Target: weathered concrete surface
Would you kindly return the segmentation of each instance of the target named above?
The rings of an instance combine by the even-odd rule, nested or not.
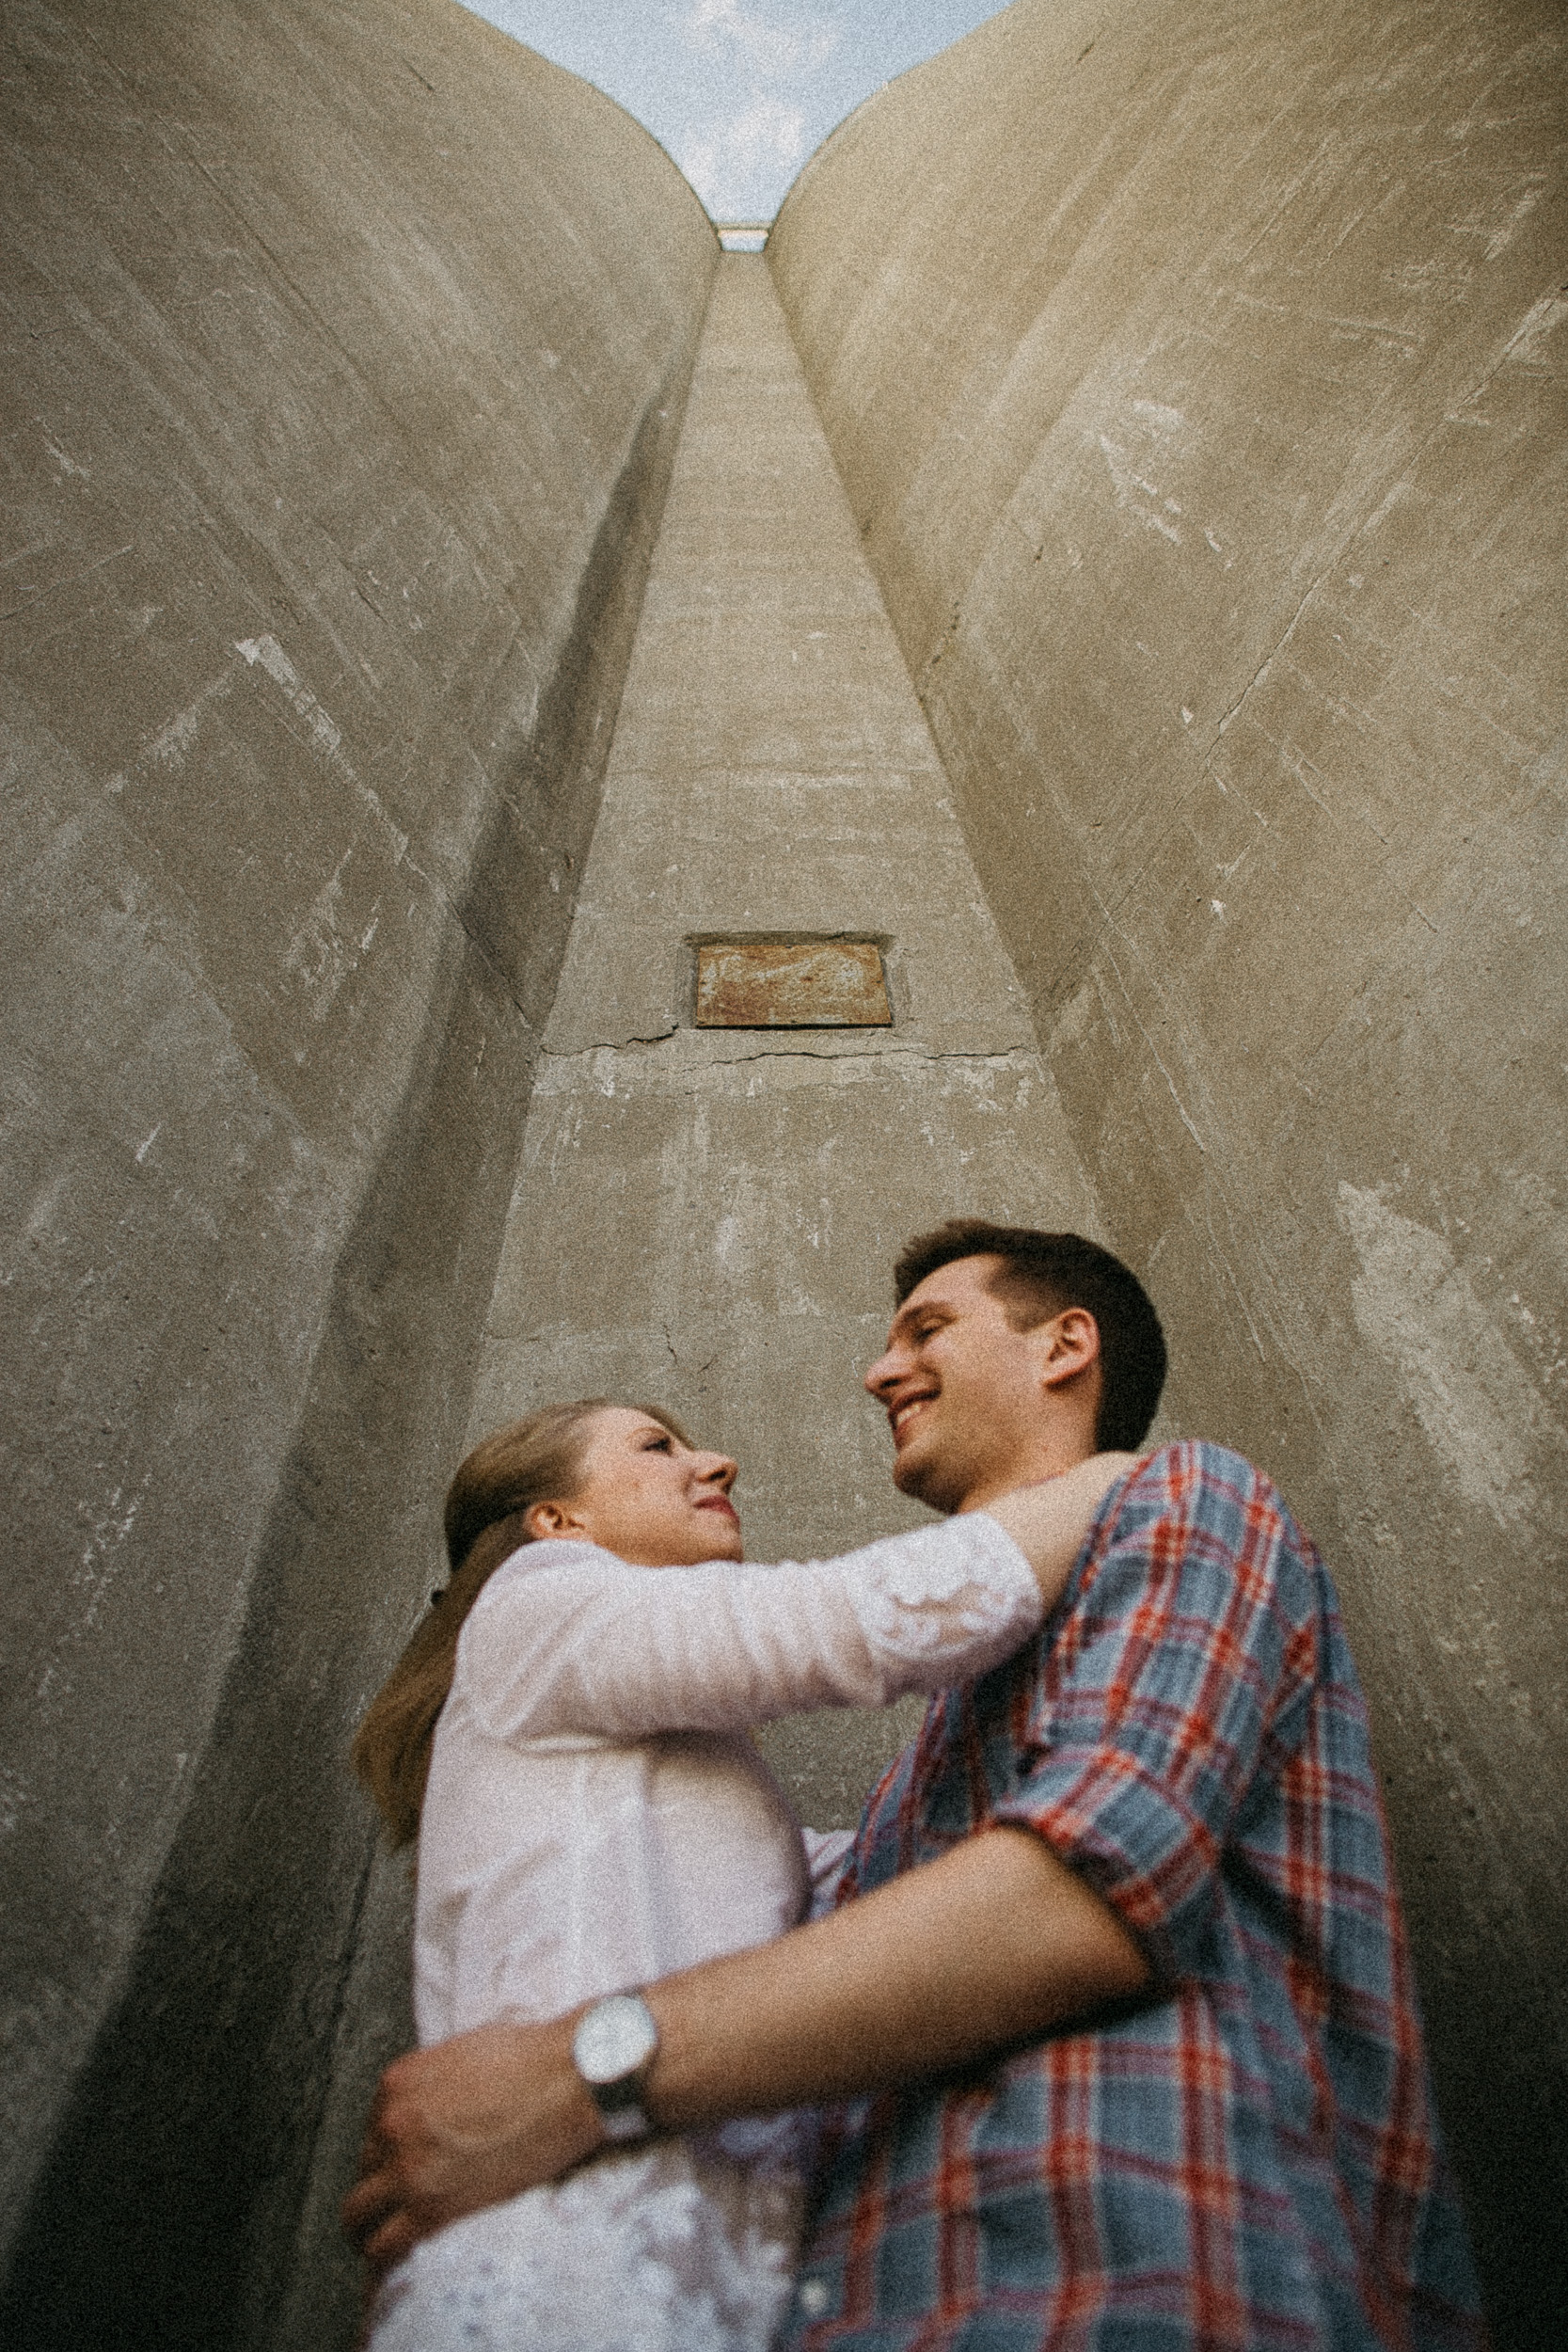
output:
[[[716,247],[698,206],[665,158],[615,107],[441,0],[13,1],[5,14],[4,564],[4,1444],[10,1501],[4,1594],[4,2228],[16,2254],[0,2335],[9,2344],[216,2346],[268,2333],[309,2164],[371,1834],[343,1759],[348,1732],[429,1580],[441,1489],[466,1428],[472,1341],[491,1284],[540,1028],[552,995]]]
[[[1415,5],[1026,1],[868,104],[810,166],[786,204],[768,253],[827,434],[1114,1243],[1148,1274],[1172,1330],[1180,1422],[1243,1445],[1277,1474],[1337,1565],[1371,1693],[1447,2114],[1505,2344],[1564,2341],[1564,1946],[1568,1944],[1562,1437],[1568,1362],[1564,1191],[1564,368],[1568,348],[1563,164],[1568,25],[1556,0],[1426,0]]]
[[[742,1464],[737,1495],[752,1557],[823,1552],[925,1516],[892,1490],[886,1421],[859,1387],[891,1311],[890,1264],[908,1233],[958,1210],[1092,1227],[1096,1219],[1012,975],[977,887],[935,757],[806,393],[763,261],[726,255],[720,270],[610,758],[605,796],[541,1062],[480,1366],[472,1434],[552,1398],[601,1392],[664,1402]],[[742,1031],[694,1027],[685,941],[749,933],[877,937],[893,981],[892,1028]],[[874,1772],[903,1738],[903,1711],[881,1717],[800,1719],[767,1740],[808,1820],[852,1821]]]

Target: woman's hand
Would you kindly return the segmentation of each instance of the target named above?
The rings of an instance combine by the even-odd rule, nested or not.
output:
[[[420,2239],[453,2220],[556,2177],[592,2154],[605,2139],[597,2109],[571,2063],[570,2043],[576,2015],[541,2026],[493,2024],[394,2060],[382,2076],[362,2148],[360,2180],[342,2206],[342,2226],[378,2277],[403,2259]]]
[[[1047,1614],[1063,1592],[1088,1529],[1110,1485],[1136,1467],[1140,1456],[1126,1452],[1108,1452],[1095,1454],[1038,1485],[1019,1488],[987,1502],[983,1507],[1019,1545],[1035,1571]]]

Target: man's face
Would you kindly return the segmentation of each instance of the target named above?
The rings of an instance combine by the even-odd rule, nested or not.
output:
[[[865,1386],[888,1411],[895,1450],[894,1479],[899,1489],[943,1512],[977,1509],[1014,1486],[1050,1475],[1080,1456],[1076,1447],[1060,1459],[1062,1435],[1052,1367],[1060,1363],[1064,1327],[1093,1321],[1075,1309],[1029,1330],[1015,1329],[1001,1300],[985,1286],[1003,1263],[987,1254],[958,1260],[937,1269],[912,1291],[893,1320],[886,1352],[865,1375]]]

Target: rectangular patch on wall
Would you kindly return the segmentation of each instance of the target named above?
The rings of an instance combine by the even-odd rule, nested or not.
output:
[[[721,1027],[891,1026],[892,1014],[879,950],[873,941],[705,942],[697,946],[696,1025]]]

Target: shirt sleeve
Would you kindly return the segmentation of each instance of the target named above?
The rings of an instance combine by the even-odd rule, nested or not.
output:
[[[1016,1787],[997,1805],[994,1819],[1033,1829],[1108,1900],[1143,1944],[1158,1974],[1174,1982],[1197,1963],[1226,1840],[1258,1774],[1300,1745],[1315,1679],[1319,1639],[1318,1561],[1268,1481],[1238,1457],[1215,1447],[1182,1444],[1158,1454],[1132,1478],[1097,1534],[1048,1633],[1038,1700],[1019,1753]]]
[[[458,1672],[481,1728],[502,1740],[589,1733],[626,1739],[674,1729],[734,1730],[786,1712],[830,1706],[880,1706],[910,1691],[928,1692],[983,1672],[1015,1651],[1041,1622],[1039,1589],[1025,1556],[996,1521],[970,1513],[833,1560],[763,1567],[717,1563],[691,1568],[636,1568],[589,1548],[549,1545],[560,1564],[531,1561],[533,1546],[499,1569],[470,1614],[460,1640]]]
[[[830,1915],[837,1906],[840,1884],[854,1843],[855,1832],[847,1830],[819,1832],[804,1827],[802,1832],[811,1885],[810,1917],[815,1920]]]

